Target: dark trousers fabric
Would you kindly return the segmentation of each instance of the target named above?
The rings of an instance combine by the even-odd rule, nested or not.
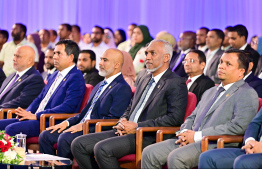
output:
[[[0,130],[5,130],[5,133],[11,136],[15,136],[15,135],[20,133],[20,132],[27,135],[27,138],[31,137],[35,137],[39,135],[40,131],[40,122],[37,120],[30,120],[20,121],[17,119],[14,118],[10,119],[6,119],[0,120]]]
[[[251,168],[249,169],[262,168],[262,160],[261,162],[262,157],[262,153],[248,154],[246,154],[244,150],[237,148],[226,148],[222,149],[216,149],[205,152],[200,155],[198,168],[201,169],[223,168],[246,169]]]
[[[83,135],[83,133],[82,131],[74,133],[67,132],[65,133],[58,133],[58,131],[53,132],[55,133],[50,133],[53,130],[48,131],[44,131],[40,134],[39,138],[39,142],[40,152],[43,153],[47,154],[56,155],[56,151],[53,147],[54,143],[58,143],[57,151],[57,155],[61,157],[65,157],[68,158],[73,159],[73,156],[70,149],[72,141],[77,137]]]
[[[91,168],[95,169],[99,168],[104,169],[120,168],[118,161],[118,159],[126,155],[135,153],[136,145],[136,134],[130,134],[122,136],[116,136],[114,130],[109,130],[111,131],[106,131],[98,133],[94,133],[78,137],[72,142],[71,149],[74,156],[77,162],[81,169],[87,169],[85,168],[91,169]],[[94,158],[95,155],[96,161]]]

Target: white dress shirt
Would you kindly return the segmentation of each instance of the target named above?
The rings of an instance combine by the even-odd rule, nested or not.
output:
[[[206,55],[206,64],[204,69],[204,73],[206,76],[206,72],[208,67],[211,63],[211,61],[216,53],[219,49],[218,47],[217,49],[216,49],[212,51],[208,50],[207,54]]]
[[[189,77],[187,78],[192,80],[187,84],[188,91],[196,79],[198,79],[202,74],[199,75],[197,75],[191,78]]]
[[[110,48],[102,41],[99,45],[95,47],[93,44],[93,43],[88,44],[86,49],[88,49],[93,50],[96,55],[96,69],[99,69],[99,66],[100,58],[104,52],[108,49]]]
[[[245,49],[248,44],[246,42],[246,44],[242,46],[239,50],[245,50]]]

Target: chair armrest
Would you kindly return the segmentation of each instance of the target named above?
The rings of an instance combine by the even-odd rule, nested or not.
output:
[[[204,152],[208,150],[208,145],[209,141],[216,141],[220,138],[227,138],[232,136],[234,135],[217,135],[213,136],[205,136],[202,138],[201,145],[201,152]]]
[[[217,142],[217,148],[224,148],[224,144],[227,143],[242,143],[243,141],[243,135],[229,135],[222,138],[219,138]]]
[[[78,114],[80,113],[74,113],[68,114],[70,113],[66,114],[52,114],[49,119],[49,127],[52,126],[56,125],[55,124],[55,120],[64,120],[68,118],[73,117]]]
[[[116,125],[119,120],[120,119],[100,119],[98,123],[97,121],[95,128],[95,132],[101,132],[102,131],[102,127],[105,126],[112,126]]]
[[[42,114],[40,117],[40,133],[45,130],[46,117],[47,118],[48,118],[54,114]]]
[[[4,119],[4,114],[8,112],[10,110],[14,110],[17,108],[1,108],[0,111],[0,119]]]
[[[180,130],[180,127],[161,127],[164,129],[160,129],[157,131],[156,140],[157,143],[163,141],[163,135],[166,134],[175,134],[175,132]]]
[[[95,124],[99,122],[115,122],[115,120],[119,121],[117,120],[119,119],[89,119],[91,120],[86,120],[83,124],[83,136],[85,134],[89,134],[89,125],[91,124]],[[101,133],[101,128],[100,131]]]

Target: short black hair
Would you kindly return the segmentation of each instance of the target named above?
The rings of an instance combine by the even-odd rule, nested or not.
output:
[[[49,38],[50,36],[50,32],[46,29],[40,29],[44,31],[44,34],[45,32],[48,36]]]
[[[94,28],[96,28],[100,29],[101,33],[104,34],[104,29],[101,27],[97,25],[95,25]]]
[[[74,41],[67,39],[66,40],[62,40],[58,42],[57,42],[55,46],[64,44],[65,46],[65,52],[66,52],[68,56],[72,54],[74,55],[74,61],[76,64],[78,59],[79,53],[79,48],[77,44],[77,43],[74,42]]]
[[[76,28],[79,33],[81,33],[81,29],[80,26],[76,25],[72,25],[72,28]]]
[[[253,57],[252,53],[246,50],[243,50],[248,58],[249,63],[252,62],[253,63],[253,67],[257,67],[257,62],[255,62],[253,61]]]
[[[16,23],[14,24],[20,26],[21,29],[24,33],[24,37],[25,37],[27,32],[27,28],[24,24],[20,23]]]
[[[119,32],[122,37],[122,41],[119,43],[126,41],[126,34],[124,30],[122,29],[117,29],[118,32],[119,30]]]
[[[204,53],[205,52],[202,52],[201,50],[193,49],[192,49],[188,52],[191,53],[189,52],[196,53],[198,56],[199,62],[202,63],[202,62],[206,63],[206,57]]]
[[[90,57],[91,61],[96,61],[96,54],[91,50],[81,50],[80,53],[85,53],[90,54]]]
[[[129,24],[135,27],[137,27],[137,25],[138,24],[134,23]]]
[[[209,31],[210,30],[206,27],[202,27],[200,28],[199,29],[199,30],[202,29],[206,31],[206,35]]]
[[[239,68],[243,68],[245,71],[244,75],[246,75],[249,65],[249,61],[248,57],[245,52],[246,51],[244,51],[237,49],[231,48],[227,50],[223,53],[236,53],[238,57]]]
[[[0,30],[0,34],[2,34],[5,39],[6,37],[6,43],[9,37],[9,35],[8,31],[4,30]]]
[[[221,46],[223,43],[225,35],[223,31],[219,29],[213,29],[210,31],[214,31],[220,40],[221,39],[222,39]]]
[[[244,25],[238,24],[240,25],[236,25],[229,31],[232,32],[237,32],[237,33],[241,38],[241,36],[245,36],[245,40],[247,40],[248,36],[248,31]]]
[[[224,29],[230,32],[233,28],[232,26],[228,26]]]
[[[60,25],[67,27],[66,28],[67,30],[71,32],[72,30],[72,26],[70,24],[64,23]]]
[[[52,34],[57,37],[57,34],[56,30],[51,29]]]

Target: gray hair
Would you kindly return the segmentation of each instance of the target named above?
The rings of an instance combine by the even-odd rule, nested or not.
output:
[[[169,54],[170,56],[169,63],[172,57],[173,52],[173,48],[171,44],[168,42],[164,40],[159,39],[155,39],[151,41],[148,46],[152,44],[154,42],[161,42],[163,45],[163,53],[165,54]]]

